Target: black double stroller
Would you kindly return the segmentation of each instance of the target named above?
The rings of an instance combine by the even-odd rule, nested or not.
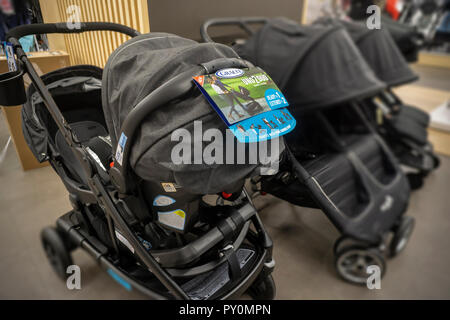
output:
[[[246,292],[256,299],[272,299],[276,293],[271,273],[275,264],[272,258],[272,244],[243,185],[246,177],[258,172],[261,166],[254,164],[228,165],[193,165],[171,161],[171,150],[177,142],[171,140],[171,133],[178,129],[193,134],[195,120],[202,120],[204,129],[215,128],[225,132],[225,125],[194,85],[191,77],[214,72],[225,67],[248,67],[249,63],[239,58],[231,48],[217,44],[202,44],[170,34],[160,33],[141,35],[133,29],[112,23],[82,23],[80,29],[70,30],[65,23],[21,26],[10,31],[8,39],[14,46],[18,69],[0,76],[0,104],[7,106],[25,103],[22,114],[24,135],[38,161],[48,160],[67,188],[73,209],[57,220],[56,226],[42,230],[42,243],[53,268],[61,278],[66,278],[66,268],[72,264],[71,251],[79,247],[86,251],[116,280],[128,290],[136,290],[156,299],[221,299],[237,297]],[[83,65],[64,68],[39,77],[17,39],[29,34],[72,33],[102,30],[121,32],[133,38],[122,45],[113,53],[104,69]],[[33,80],[26,95],[23,79],[25,72]],[[220,193],[224,199],[215,201]]]
[[[238,25],[249,33],[249,40],[236,42],[233,47],[240,56],[265,69],[285,94],[298,123],[297,128],[286,139],[288,147],[279,173],[275,176],[252,179],[256,189],[273,195],[296,205],[322,209],[342,235],[335,243],[336,269],[340,276],[353,283],[365,284],[368,278],[367,267],[373,265],[378,266],[382,274],[385,269],[385,255],[395,256],[404,249],[413,229],[414,219],[404,215],[408,205],[410,190],[408,182],[400,167],[397,159],[366,117],[358,102],[372,96],[385,89],[386,85],[378,80],[343,27],[301,26],[285,19],[247,18],[220,18],[207,21],[200,30],[205,41],[212,41],[207,29],[212,26]],[[264,24],[256,32],[252,29],[251,24]]]
[[[385,29],[377,30],[368,30],[365,25],[359,23],[334,19],[320,19],[316,23],[321,25],[330,26],[342,25],[349,33],[363,56],[378,78],[388,86],[376,95],[366,99],[360,103],[369,119],[371,119],[404,167],[412,188],[416,189],[422,186],[424,178],[432,171],[438,167],[440,162],[438,157],[433,151],[433,146],[428,140],[428,134],[427,129],[431,120],[427,113],[413,106],[405,105],[397,95],[393,92],[392,88],[416,81],[418,77],[409,66],[399,51],[391,36]]]

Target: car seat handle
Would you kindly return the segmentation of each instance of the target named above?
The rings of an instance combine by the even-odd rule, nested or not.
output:
[[[211,74],[221,69],[228,68],[248,68],[254,66],[249,62],[239,58],[219,58],[209,62],[201,64],[207,74]]]

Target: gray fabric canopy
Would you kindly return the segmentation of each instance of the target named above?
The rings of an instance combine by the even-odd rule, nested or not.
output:
[[[372,95],[385,87],[385,84],[379,81],[358,50],[346,30],[342,27],[327,27],[315,25],[309,26],[300,26],[296,22],[281,18],[270,20],[245,43],[234,47],[240,56],[263,68],[272,78],[283,91],[292,107],[297,111],[304,111],[312,108],[329,106],[354,99]]]
[[[315,24],[330,26],[341,26],[345,27],[358,47],[367,62],[374,71],[377,77],[390,86],[396,86],[417,80],[418,76],[413,72],[387,29],[383,28],[378,30],[377,29],[371,30],[363,23],[326,18],[317,20]]]
[[[216,164],[174,164],[171,159],[171,151],[178,141],[171,141],[171,133],[180,127],[188,130],[192,138],[188,145],[193,151],[193,145],[199,143],[204,148],[211,142],[203,142],[201,137],[194,136],[194,121],[198,120],[202,121],[203,132],[211,128],[220,129],[225,137],[226,126],[198,89],[194,89],[183,99],[172,102],[156,110],[147,117],[136,132],[130,155],[130,163],[136,174],[146,180],[165,182],[174,182],[183,187],[188,188],[191,193],[203,194],[220,192],[251,174],[259,166],[255,164],[230,165]],[[139,36],[128,41],[118,48],[110,57],[104,70],[102,96],[103,107],[113,147],[116,148],[122,124],[129,113],[136,105],[157,88],[182,72],[198,70],[198,65],[220,58],[238,58],[237,54],[229,47],[219,44],[202,44],[170,34],[162,33],[154,33]],[[231,150],[223,150],[224,155]]]
[[[88,115],[90,119],[95,119],[98,123],[103,124],[103,119],[100,98],[102,71],[99,67],[82,65],[80,66],[74,66],[56,70],[41,77],[61,110],[65,115],[66,120],[70,123],[83,120]],[[39,162],[43,162],[47,160],[48,146],[49,142],[54,141],[58,128],[50,114],[43,103],[42,99],[32,83],[27,90],[27,100],[22,109],[22,128],[25,139],[33,154]]]

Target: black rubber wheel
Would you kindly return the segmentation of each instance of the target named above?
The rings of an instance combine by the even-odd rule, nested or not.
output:
[[[433,154],[434,169],[436,169],[440,167],[440,158],[438,156],[434,155]]]
[[[264,279],[264,280],[252,285],[248,291],[248,294],[255,300],[272,300],[275,298],[276,294],[276,286],[273,278],[271,274]]]
[[[367,280],[370,275],[367,271],[368,266],[377,266],[380,268],[381,278],[384,274],[386,269],[386,261],[377,248],[368,248],[364,246],[352,245],[341,249],[336,256],[335,263],[336,270],[341,278],[348,282],[361,285],[367,285]]]
[[[394,231],[394,235],[390,243],[389,248],[389,256],[394,257],[401,253],[405,248],[408,242],[413,231],[415,225],[415,221],[413,217],[407,216],[403,216],[400,223]]]
[[[364,247],[368,247],[368,245],[366,245],[363,243],[355,239],[345,235],[341,235],[334,243],[333,252],[335,256],[344,248],[348,247],[352,245],[356,245]]]
[[[47,227],[42,230],[41,235],[41,240],[44,251],[53,269],[60,278],[64,280],[67,279],[68,274],[66,273],[67,267],[73,264],[72,259],[70,253],[62,237],[59,233],[57,229],[53,227]]]

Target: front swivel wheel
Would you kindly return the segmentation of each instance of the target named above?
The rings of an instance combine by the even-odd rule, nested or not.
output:
[[[384,257],[377,248],[353,245],[341,247],[341,248],[336,255],[335,266],[338,273],[343,279],[351,283],[363,285],[367,284],[367,280],[371,274],[369,269],[375,266],[379,268],[381,278],[384,274],[386,269],[386,263]]]
[[[67,278],[67,267],[73,264],[71,256],[69,249],[64,240],[56,228],[52,227],[47,227],[42,230],[41,235],[41,240],[43,248],[50,263],[53,269],[60,278],[64,280]]]
[[[275,298],[276,294],[276,286],[273,278],[272,275],[268,275],[264,280],[260,281],[259,281],[254,284],[249,288],[248,293],[254,300],[272,300]]]

